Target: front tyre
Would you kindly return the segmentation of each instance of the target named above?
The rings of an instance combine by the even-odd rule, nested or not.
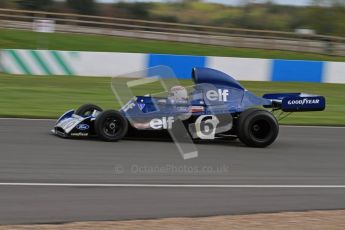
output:
[[[95,131],[99,138],[100,138],[105,141],[117,141],[121,139],[127,134],[128,128],[128,122],[126,118],[120,113],[118,111],[112,110],[108,110],[103,112],[102,112],[96,117],[95,124]]]
[[[252,108],[247,110],[240,114],[239,119],[237,123],[237,131],[240,141],[248,146],[253,147],[265,147],[273,143],[277,137],[279,130],[279,126],[277,121],[273,114],[263,109]]]
[[[75,114],[81,116],[89,116],[93,114],[95,110],[96,111],[100,112],[104,111],[98,106],[93,104],[85,104],[81,106],[76,110]]]

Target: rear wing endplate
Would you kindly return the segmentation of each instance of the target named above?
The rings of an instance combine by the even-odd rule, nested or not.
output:
[[[321,111],[325,109],[326,101],[325,102],[325,97],[316,95],[312,95],[303,93],[281,93],[279,94],[267,94],[263,95],[263,98],[270,100],[271,100],[272,104],[268,106],[264,106],[268,108],[279,109],[280,109],[285,112],[291,112],[314,111]]]

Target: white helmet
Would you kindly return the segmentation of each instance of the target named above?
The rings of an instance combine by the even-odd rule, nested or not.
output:
[[[183,101],[187,100],[188,96],[188,93],[186,89],[182,86],[173,86],[170,90],[169,94],[169,98],[170,100],[179,101]]]

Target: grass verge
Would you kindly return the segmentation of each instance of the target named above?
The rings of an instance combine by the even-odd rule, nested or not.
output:
[[[198,44],[178,42],[170,42],[153,40],[106,36],[59,33],[39,33],[27,31],[4,29],[0,29],[0,49],[43,49],[60,50],[83,51],[123,52],[144,53],[178,54],[191,55],[216,56],[248,57],[253,58],[286,59],[338,61],[345,61],[345,57],[338,57],[307,53],[273,50],[252,49],[242,48],[237,48],[209,45]]]
[[[87,77],[61,76],[57,77],[51,76],[50,77],[44,76],[40,77],[36,76],[19,76],[0,74],[0,117],[7,117],[48,118],[56,118],[67,110],[76,108],[82,104],[91,102],[97,104],[106,109],[115,108],[119,107],[111,90],[110,85],[110,78]],[[303,92],[317,94],[325,96],[327,101],[327,107],[325,111],[319,112],[309,112],[295,113],[280,122],[282,124],[315,125],[345,125],[345,84],[294,83],[264,82],[253,82],[245,81],[241,83],[249,90],[259,95],[272,92]],[[141,95],[147,94],[150,89],[150,91],[160,89],[154,84],[135,89],[134,94]],[[191,81],[187,80],[182,80],[181,85],[192,85]],[[128,81],[131,79],[117,79],[117,81]]]

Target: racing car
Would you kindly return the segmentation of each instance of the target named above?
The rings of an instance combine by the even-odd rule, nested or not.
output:
[[[192,79],[195,85],[189,88],[190,92],[185,87],[178,85],[172,87],[165,97],[152,95],[136,96],[131,99],[118,110],[103,110],[99,106],[91,104],[84,104],[76,110],[67,111],[58,119],[52,131],[56,135],[63,137],[97,137],[105,141],[117,141],[136,133],[142,136],[148,133],[168,132],[172,135],[186,134],[186,138],[214,140],[220,138],[238,139],[247,146],[254,147],[265,147],[273,143],[278,135],[279,129],[278,120],[285,117],[281,114],[306,111],[321,111],[325,109],[325,97],[303,93],[282,93],[266,94],[260,97],[245,89],[242,85],[229,75],[215,69],[194,67],[192,71]]]

